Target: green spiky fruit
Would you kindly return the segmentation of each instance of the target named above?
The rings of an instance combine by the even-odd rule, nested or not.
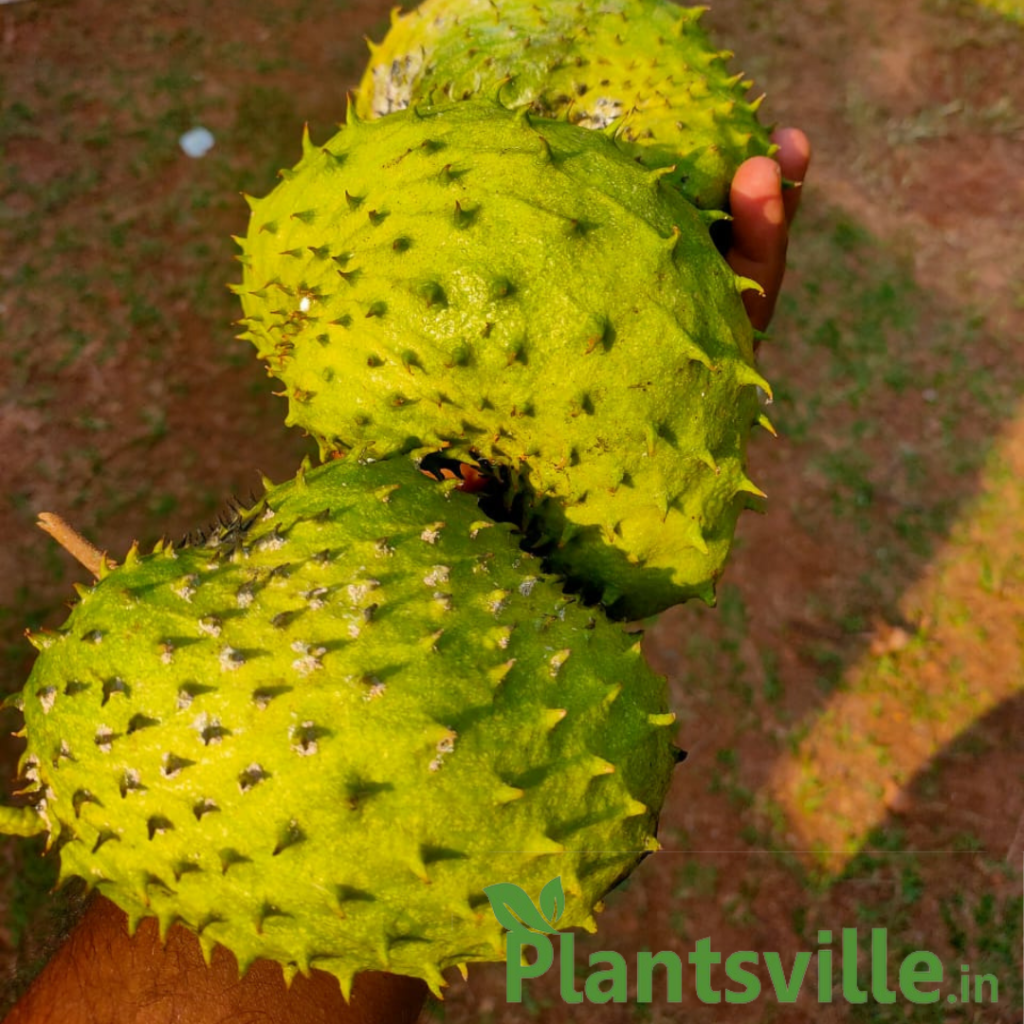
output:
[[[242,241],[244,333],[286,388],[290,422],[317,437],[323,452],[357,450],[376,459],[419,446],[445,448],[454,457],[506,466],[551,565],[620,618],[647,616],[695,595],[711,600],[741,509],[755,488],[744,471],[746,439],[759,413],[752,333],[739,293],[752,284],[735,276],[710,241],[707,222],[721,215],[699,212],[654,172],[645,171],[604,135],[485,103],[468,102],[351,124],[321,148],[305,139],[303,159],[267,198],[253,201],[248,236]]]
[[[425,480],[406,458],[370,465],[336,461],[278,487],[199,545],[130,556],[82,595],[63,629],[34,637],[41,653],[20,698],[28,744],[21,768],[38,800],[32,808],[0,811],[0,831],[44,831],[60,846],[61,876],[79,875],[137,919],[156,915],[163,932],[176,920],[197,931],[207,954],[216,942],[233,951],[243,968],[257,957],[278,960],[288,974],[316,967],[336,974],[347,992],[353,973],[375,968],[424,978],[436,991],[445,967],[503,956],[503,933],[482,890],[492,883],[515,882],[535,898],[545,883],[560,875],[567,902],[558,927],[592,927],[595,902],[657,844],[653,833],[675,759],[663,680],[648,670],[635,640],[564,595],[515,545],[508,528],[482,519],[471,498]]]
[[[527,107],[543,117],[565,116],[585,128],[603,128],[617,121],[622,148],[650,168],[673,168],[669,176],[692,202],[703,208],[726,209],[729,185],[739,165],[750,156],[769,154],[774,147],[755,114],[761,100],[748,101],[749,82],[727,70],[731,53],[716,50],[697,22],[704,8],[682,8],[668,0],[609,0],[593,7],[576,0],[501,0],[427,0],[406,15],[393,14],[391,29],[380,46],[371,45],[371,58],[357,94],[357,113],[364,117],[382,116],[412,104],[497,95],[510,107]]]

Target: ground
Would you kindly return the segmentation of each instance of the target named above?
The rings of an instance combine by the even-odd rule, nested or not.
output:
[[[761,92],[765,120],[804,127],[817,151],[793,243],[786,291],[760,363],[775,387],[776,440],[763,435],[751,449],[751,473],[769,495],[765,516],[745,516],[716,610],[691,605],[668,612],[647,631],[648,658],[668,679],[689,759],[679,770],[660,828],[664,848],[610,898],[597,935],[580,940],[579,965],[595,950],[674,950],[684,956],[706,935],[720,951],[816,951],[818,928],[887,928],[893,965],[909,950],[934,950],[955,980],[961,964],[999,979],[994,1005],[942,1002],[817,1006],[811,981],[796,1004],[780,1004],[771,992],[728,1011],[728,1021],[1020,1021],[1021,871],[1024,855],[1024,391],[1024,175],[1024,33],[1013,1],[717,0],[705,20]],[[269,190],[276,170],[297,160],[303,121],[324,141],[365,61],[364,36],[382,37],[389,2],[136,0],[128,16],[97,0],[27,0],[0,5],[0,474],[0,694],[19,690],[33,662],[23,629],[58,625],[84,571],[33,526],[37,511],[58,511],[109,552],[188,532],[269,477],[285,479],[311,444],[280,426],[284,404],[235,332],[236,300],[224,286],[239,277],[228,235],[244,232],[247,209],[238,192]],[[0,846],[0,991],[15,992],[14,971],[39,957],[53,868],[30,842]],[[472,967],[423,1018],[501,1023],[569,1020],[552,971],[515,1007],[505,1004],[502,966]],[[725,1020],[685,986],[682,1008],[664,1002],[586,1007],[588,1021]],[[196,123],[213,131],[217,146],[200,161],[183,156],[177,138]],[[0,741],[0,778],[10,785],[19,746]]]

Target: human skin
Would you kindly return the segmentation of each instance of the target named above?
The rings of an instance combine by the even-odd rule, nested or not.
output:
[[[734,177],[730,192],[730,205],[732,216],[732,246],[725,257],[735,272],[758,282],[764,290],[763,296],[752,290],[743,294],[747,312],[755,329],[764,332],[772,318],[785,271],[789,229],[798,208],[811,154],[810,143],[803,131],[793,128],[780,128],[771,137],[779,148],[774,159],[756,156],[742,164]],[[782,178],[792,183],[792,187],[782,188]]]
[[[333,976],[314,970],[308,978],[297,976],[287,988],[279,964],[260,959],[240,979],[234,955],[218,945],[207,967],[194,934],[177,924],[169,930],[166,943],[161,944],[155,919],[144,919],[133,937],[128,936],[126,915],[106,898],[96,897],[62,946],[4,1022],[9,1024],[282,1024],[413,1024],[426,997],[426,988],[420,980],[381,973],[364,973],[357,978],[347,1005]]]
[[[153,918],[142,922],[133,937],[128,934],[126,915],[107,899],[96,897],[66,940],[3,1024],[328,1024],[412,1024],[417,1018],[427,995],[426,985],[415,979],[381,973],[367,973],[357,976],[349,1003],[345,1001],[334,978],[317,970],[286,985],[279,964],[258,960],[241,979],[233,955],[217,946],[209,966],[204,962],[197,938],[180,925],[173,926],[162,944]],[[811,153],[807,137],[796,128],[782,128],[772,136],[779,148],[774,159],[755,157],[741,165],[731,185],[732,243],[726,257],[735,272],[759,282],[765,294],[750,291],[743,297],[754,328],[763,332],[770,322],[785,271],[789,226],[796,212]],[[796,186],[783,188],[783,177]]]

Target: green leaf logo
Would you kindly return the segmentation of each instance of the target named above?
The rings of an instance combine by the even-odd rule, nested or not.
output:
[[[555,924],[564,910],[565,899],[560,876],[549,881],[544,887],[540,895],[540,910],[532,901],[524,890],[513,883],[497,883],[484,888],[496,918],[507,930],[512,931],[525,927],[534,931],[549,934],[558,934]]]
[[[565,904],[565,896],[559,876],[549,881],[541,891],[539,902],[541,912],[546,920],[554,925],[563,913]]]

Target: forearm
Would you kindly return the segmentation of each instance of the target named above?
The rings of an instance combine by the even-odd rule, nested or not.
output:
[[[126,916],[110,901],[98,897],[6,1020],[6,1024],[224,1024],[264,1022],[268,1024],[413,1024],[422,1006],[427,988],[418,980],[380,973],[358,975],[349,1005],[345,1003],[335,978],[315,970],[309,978],[299,976],[286,988],[279,965],[258,960],[240,980],[233,955],[217,946],[209,967],[204,963],[198,940],[182,926],[173,926],[162,946],[154,919],[144,920],[134,936],[128,937]]]

